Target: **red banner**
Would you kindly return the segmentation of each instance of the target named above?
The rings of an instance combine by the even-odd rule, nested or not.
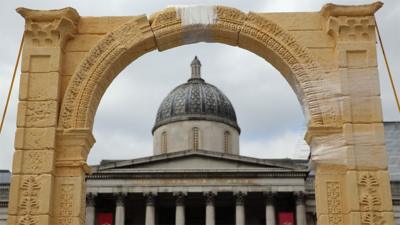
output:
[[[281,212],[278,214],[279,224],[280,225],[294,225],[294,216],[292,212]]]
[[[98,213],[97,216],[97,225],[112,225],[113,223],[113,213]]]

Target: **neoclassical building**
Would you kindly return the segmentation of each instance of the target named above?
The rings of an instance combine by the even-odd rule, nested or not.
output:
[[[266,160],[240,156],[239,151],[240,130],[234,108],[228,98],[216,87],[206,82],[201,76],[201,64],[196,56],[191,64],[191,76],[188,81],[172,90],[159,106],[153,131],[153,156],[137,159],[118,161],[103,161],[100,165],[93,167],[93,174],[87,177],[88,202],[87,207],[87,224],[93,225],[103,219],[97,215],[113,214],[114,224],[144,224],[148,225],[161,224],[195,225],[200,224],[212,225],[217,224],[276,224],[282,215],[289,221],[296,220],[298,225],[305,225],[307,218],[312,222],[314,214],[307,216],[305,198],[305,179],[308,173],[307,161],[300,162],[280,160]]]
[[[302,160],[286,159],[264,159],[241,156],[239,147],[240,129],[233,106],[227,97],[216,87],[206,82],[201,76],[201,62],[195,57],[191,64],[191,76],[188,81],[172,90],[160,105],[152,131],[153,137],[153,156],[126,160],[104,160],[98,165],[92,166],[92,174],[87,177],[86,225],[104,225],[108,224],[127,225],[244,225],[316,225],[314,187],[314,176],[307,159]],[[385,123],[385,140],[388,151],[394,210],[398,225],[400,222],[400,122]],[[5,223],[9,180],[9,172],[3,171],[0,175],[0,224]],[[267,149],[273,151],[277,149]]]

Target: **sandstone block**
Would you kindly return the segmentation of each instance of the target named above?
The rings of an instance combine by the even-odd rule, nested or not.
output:
[[[82,200],[86,197],[84,176],[77,177],[57,177],[55,180],[55,187],[56,185],[55,194],[55,204],[60,207],[55,208],[55,213],[56,217],[78,217],[82,216],[82,209],[85,203],[86,202]]]
[[[11,179],[12,184],[10,190],[10,198],[15,200],[9,202],[9,214],[19,216],[27,215],[28,214],[35,215],[48,214],[51,210],[51,202],[52,202],[50,197],[53,190],[53,176],[49,174],[44,174],[40,175],[13,175]]]
[[[354,157],[356,161],[357,170],[358,169],[362,170],[366,169],[371,170],[376,170],[380,169],[383,170],[387,169],[387,157],[386,150],[384,145],[355,145],[354,148]]]
[[[63,61],[63,66],[62,71],[63,69],[63,75],[73,75],[75,71],[84,58],[88,53],[86,52],[67,52],[64,54]]]
[[[46,47],[41,48],[24,48],[24,53],[22,56],[21,67],[21,71],[25,73],[32,72],[44,73],[51,72],[60,72],[61,64],[60,64],[62,52],[61,48]]]
[[[47,225],[52,225],[51,220],[51,216],[49,215],[35,215],[33,216],[8,216],[7,221],[8,225],[15,225],[26,224],[30,224],[27,222],[23,222],[26,221],[34,221],[34,224]]]
[[[342,73],[343,77],[343,81],[342,85],[344,90],[343,94],[358,97],[379,96],[380,94],[379,78],[377,68],[375,67],[371,67],[367,68],[351,68],[345,69],[344,73]]]
[[[17,127],[54,127],[57,125],[58,109],[58,103],[55,101],[49,100],[51,101],[20,101],[18,105],[17,123]]]
[[[381,101],[379,96],[372,96],[370,97],[352,97],[351,100],[351,105],[352,111],[351,109],[352,121],[353,123],[378,122],[382,122],[382,112]]]
[[[54,172],[54,159],[55,155],[54,150],[17,150],[14,152],[13,163],[13,174],[50,174]]]
[[[383,125],[382,123],[360,124],[356,124],[347,123],[343,124],[343,136],[345,140],[345,143],[351,145],[384,145],[384,130]]]
[[[375,67],[377,66],[376,55],[376,50],[375,41],[363,42],[356,42],[352,42],[344,43],[338,43],[336,49],[339,67],[344,68],[358,68]]]
[[[51,72],[47,73],[21,73],[20,83],[19,100],[57,100],[59,97],[58,89],[59,85],[59,72]]]
[[[66,44],[65,49],[66,52],[86,52],[90,50],[104,35],[98,34],[77,34],[79,35],[75,35],[75,37]]]
[[[80,20],[78,28],[78,33],[81,34],[104,34],[114,30],[129,20],[134,18],[136,17],[130,16],[115,16],[111,17],[81,17]]]
[[[47,128],[17,128],[15,140],[15,147],[17,150],[22,149],[34,150],[49,149],[54,149],[55,147],[55,140],[56,128],[54,127],[49,127]]]

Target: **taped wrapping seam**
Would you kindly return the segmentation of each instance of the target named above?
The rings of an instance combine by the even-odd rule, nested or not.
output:
[[[322,164],[329,165],[327,164],[339,165],[343,165],[354,164],[353,158],[349,153],[349,146],[347,146],[343,137],[342,134],[330,134],[325,136],[317,136],[313,137],[311,144],[310,142],[311,156],[311,167],[313,167],[317,164]]]
[[[213,33],[208,29],[204,29],[209,25],[217,23],[217,10],[216,6],[188,6],[182,5],[184,6],[178,5],[180,6],[171,6],[175,8],[177,17],[181,20],[181,25],[184,30],[192,30],[192,32],[183,32],[182,38],[183,44],[189,44],[198,42],[200,40],[208,40],[213,41]],[[192,29],[194,27],[197,29]]]
[[[377,168],[382,169],[386,169],[387,165],[387,158],[384,143],[383,130],[383,126],[381,123],[369,124],[356,124],[348,123],[343,125],[343,131],[340,133],[328,134],[320,136],[314,136],[310,144],[311,150],[311,165],[313,168],[316,164],[333,165],[343,165],[352,168],[375,169]]]
[[[296,67],[306,68],[306,74],[300,76],[296,76],[297,82],[291,82],[288,80],[291,86],[295,88],[295,92],[300,103],[301,103],[305,119],[307,124],[320,125],[325,125],[328,123],[335,123],[335,120],[340,120],[342,112],[339,104],[344,98],[341,87],[341,83],[338,75],[317,70],[320,67],[310,63],[304,63]]]
[[[379,88],[377,74],[375,72],[368,74],[366,69],[345,69],[323,74],[310,83],[306,88],[312,88],[313,95],[308,100],[310,111],[310,116],[313,113],[319,113],[322,120],[322,126],[312,135],[312,139],[310,144],[311,152],[311,166],[318,164],[347,166],[352,168],[377,169],[386,169],[387,165],[387,161],[383,134],[384,134],[383,124],[381,122],[380,109],[376,101],[379,97]],[[316,128],[320,124],[314,124]]]

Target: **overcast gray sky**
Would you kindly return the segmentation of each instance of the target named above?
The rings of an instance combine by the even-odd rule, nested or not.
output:
[[[200,43],[176,48],[163,52],[154,51],[141,57],[126,68],[114,81],[105,94],[98,109],[94,128],[94,134],[97,141],[89,156],[89,164],[96,164],[102,159],[126,159],[152,155],[152,137],[151,132],[157,109],[162,100],[173,88],[187,80],[190,74],[190,63],[195,54],[199,57],[203,65],[202,70],[203,78],[221,89],[230,99],[236,110],[239,124],[242,130],[240,147],[242,155],[266,158],[291,158],[302,157],[295,151],[301,146],[305,127],[305,120],[295,95],[281,75],[268,62],[248,51],[227,45]],[[149,15],[170,5],[192,4],[201,5],[224,5],[237,8],[243,11],[266,12],[317,11],[328,1],[307,0],[251,1],[205,0],[167,1],[131,0],[55,1],[51,0],[21,1],[1,1],[0,14],[0,27],[2,31],[0,38],[0,109],[3,110],[21,35],[23,31],[24,21],[14,10],[19,6],[41,9],[51,9],[69,6],[76,8],[82,16],[113,16],[145,14]],[[382,1],[386,4],[377,14],[378,21],[395,78],[396,86],[400,89],[399,25],[400,21],[400,0]],[[0,169],[11,169],[14,137],[16,126],[16,112],[19,75],[18,75],[2,134],[0,134]],[[379,52],[379,63],[380,79],[384,117],[386,121],[400,120],[380,51]],[[340,4],[365,4],[373,1],[342,1],[334,1]]]

